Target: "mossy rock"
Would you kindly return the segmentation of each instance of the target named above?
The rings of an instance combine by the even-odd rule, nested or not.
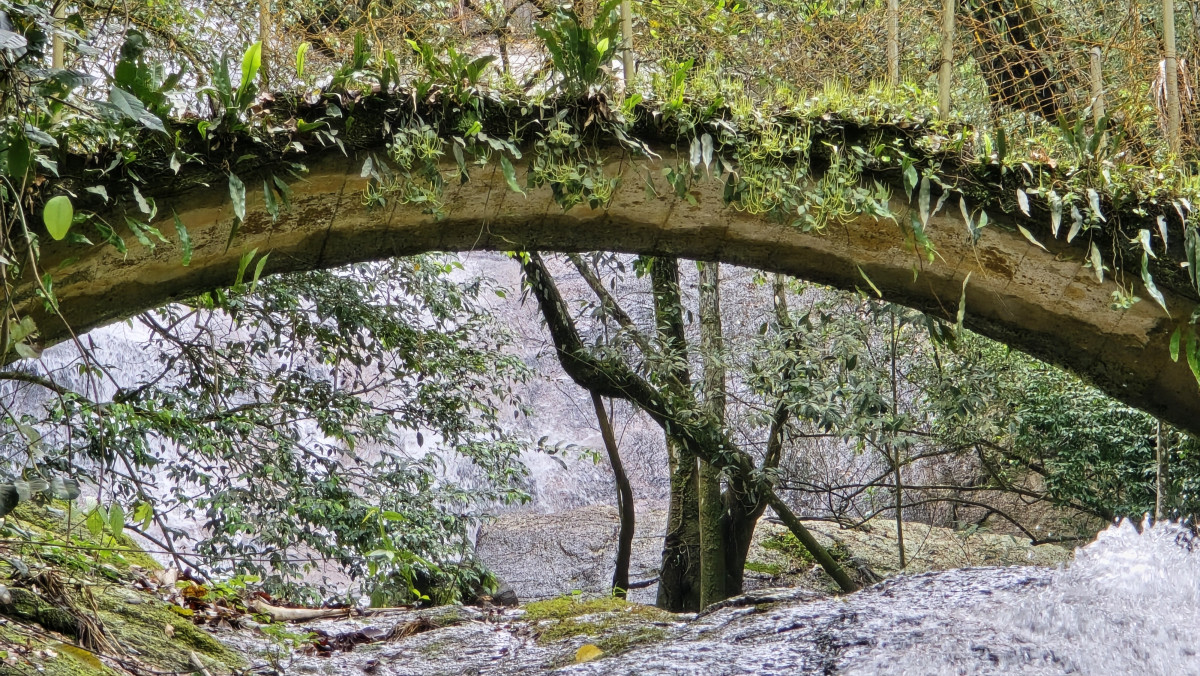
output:
[[[168,670],[192,671],[189,652],[195,652],[204,662],[231,669],[243,666],[244,660],[195,624],[171,611],[170,606],[148,595],[117,587],[112,587],[95,593],[100,619],[118,644],[127,649],[134,649],[141,660]],[[167,625],[173,627],[173,636],[167,636]],[[131,603],[135,598],[141,602]]]
[[[615,655],[642,644],[662,641],[670,637],[670,632],[664,627],[679,620],[675,615],[655,607],[629,602],[623,599],[612,597],[585,598],[575,595],[526,604],[524,619],[529,622],[540,645],[561,644],[562,653],[546,667],[557,668],[571,662],[576,649],[584,644],[592,644],[602,650],[605,656]]]
[[[87,614],[93,606],[109,642],[125,652],[125,656],[154,671],[190,673],[196,670],[191,661],[193,652],[213,674],[229,673],[244,666],[246,661],[157,597],[113,582],[129,578],[132,565],[151,571],[162,568],[126,535],[91,535],[78,511],[71,515],[70,539],[67,538],[67,512],[56,507],[26,503],[9,515],[35,542],[27,547],[36,549],[41,562],[51,564],[48,571],[73,583],[63,587],[70,601],[61,607],[15,580],[2,579],[5,571],[18,578],[20,564],[0,566],[0,584],[7,585],[12,602],[0,608],[0,613],[14,620],[0,628],[0,652],[21,647],[19,667],[9,667],[0,661],[0,673],[39,673],[54,676],[104,676],[130,673],[105,665],[105,659],[72,644],[81,634],[79,614]],[[64,548],[55,552],[53,543],[125,550],[108,556],[75,555],[78,550]],[[19,547],[9,556],[20,557]]]
[[[39,504],[32,502],[24,502],[5,518],[13,524],[38,536],[44,536],[44,541],[66,541],[69,534],[70,544],[79,547],[96,547],[98,552],[105,551],[109,554],[102,559],[99,553],[94,559],[97,564],[108,564],[120,572],[128,571],[131,566],[137,566],[149,571],[161,570],[162,566],[152,557],[144,552],[138,544],[127,534],[114,535],[108,531],[96,536],[84,525],[88,511],[79,509],[78,505],[69,505],[64,502],[55,501],[49,504]],[[70,518],[70,528],[68,533],[68,518]],[[71,564],[65,558],[62,563]]]

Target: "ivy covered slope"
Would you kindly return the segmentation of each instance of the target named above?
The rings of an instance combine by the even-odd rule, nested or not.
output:
[[[192,622],[189,610],[160,599],[177,594],[173,583],[164,586],[160,567],[127,536],[113,531],[105,524],[89,524],[85,514],[68,512],[66,503],[43,505],[25,503],[7,517],[3,531],[6,544],[0,546],[0,613],[8,618],[0,628],[0,673],[42,673],[48,676],[115,675],[166,671],[189,673],[201,667],[222,672],[244,667],[246,662]],[[25,537],[34,542],[18,544]]]

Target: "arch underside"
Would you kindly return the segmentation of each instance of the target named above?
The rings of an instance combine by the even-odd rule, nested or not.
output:
[[[1080,374],[1110,395],[1193,432],[1200,432],[1200,390],[1185,364],[1171,362],[1168,346],[1174,322],[1150,299],[1123,310],[1111,309],[1114,281],[1099,282],[1084,265],[1085,249],[1049,239],[1043,251],[997,217],[973,244],[957,208],[932,216],[925,230],[936,249],[933,262],[918,254],[894,221],[862,217],[812,233],[723,206],[719,179],[700,181],[690,194],[694,201],[677,198],[660,176],[672,157],[665,160],[613,159],[623,178],[607,209],[593,210],[581,205],[564,213],[546,188],[530,190],[525,197],[508,189],[501,171],[494,167],[473,167],[470,182],[446,187],[442,220],[396,200],[385,207],[368,208],[363,198],[368,179],[359,177],[363,158],[329,154],[309,161],[309,174],[292,183],[290,204],[273,223],[259,191],[249,190],[246,216],[231,247],[226,247],[234,215],[224,180],[176,194],[159,191],[159,230],[171,234],[174,211],[186,226],[194,245],[192,262],[183,267],[176,241],[150,249],[130,240],[127,256],[107,245],[85,246],[51,242],[43,245],[42,267],[52,273],[62,318],[48,314],[28,284],[17,288],[18,307],[36,320],[43,343],[51,344],[79,332],[234,281],[240,257],[251,248],[270,255],[266,273],[322,268],[423,252],[531,249],[566,252],[604,250],[714,260],[775,272],[843,288],[867,287],[867,278],[884,298],[954,320],[967,276],[965,325],[974,330]],[[1190,314],[1193,300],[1163,291],[1175,317]],[[908,223],[908,203],[893,196],[891,208],[901,222]],[[659,177],[656,197],[646,184]]]

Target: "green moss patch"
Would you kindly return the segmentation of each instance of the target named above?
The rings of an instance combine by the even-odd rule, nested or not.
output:
[[[748,561],[745,565],[745,570],[751,572],[759,573],[773,576],[779,576],[785,572],[783,566],[776,564],[758,561]]]
[[[111,588],[94,592],[102,622],[119,645],[136,650],[141,660],[169,670],[192,671],[188,653],[195,652],[207,663],[231,668],[243,666],[244,661],[209,634],[171,610],[170,605],[159,601],[150,596],[119,588]],[[168,635],[167,625],[171,627],[173,635]],[[141,602],[130,603],[135,598]]]
[[[539,643],[545,644],[566,639],[585,636],[607,653],[625,649],[635,644],[664,639],[668,633],[654,624],[674,622],[675,616],[656,607],[633,603],[614,597],[583,599],[572,595],[527,604],[525,618],[535,627]]]

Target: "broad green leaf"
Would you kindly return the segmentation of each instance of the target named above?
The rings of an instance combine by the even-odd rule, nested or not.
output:
[[[515,169],[511,162],[505,155],[501,155],[500,160],[502,171],[509,188],[515,192],[525,195],[525,191],[521,188],[517,181]]]
[[[610,42],[607,37],[601,39],[596,45],[596,50],[598,55],[602,57],[606,54]]]
[[[248,48],[243,57],[241,68],[241,82],[239,83],[238,98],[241,99],[244,94],[257,76],[261,65],[262,46],[262,42],[256,42]]]
[[[711,168],[713,160],[713,139],[709,133],[704,133],[701,137],[701,148],[702,162],[707,173],[711,176]]]
[[[110,88],[109,97],[109,102],[115,106],[123,115],[147,128],[167,134],[161,119],[146,109],[142,101],[132,94],[115,85]]]
[[[112,533],[115,537],[120,537],[123,533],[125,526],[125,515],[122,507],[119,503],[114,503],[109,511],[108,525]]]
[[[59,195],[48,200],[43,209],[43,217],[48,233],[56,240],[64,240],[71,226],[74,214],[71,200],[66,195]]]
[[[7,174],[19,188],[24,181],[31,161],[31,151],[29,142],[24,135],[17,135],[9,138],[6,156]]]
[[[103,507],[97,506],[90,512],[85,521],[85,525],[89,532],[95,537],[99,536],[103,533],[107,519],[107,515],[103,511]]]
[[[912,192],[916,187],[919,180],[919,176],[916,167],[906,160],[906,166],[903,171],[903,178],[905,190],[908,199],[911,199]]]
[[[1172,334],[1170,342],[1170,357],[1173,362],[1177,362],[1179,357],[1180,343],[1182,336],[1183,326],[1178,326]]]
[[[153,220],[156,213],[156,207],[152,200],[144,197],[136,185],[132,186],[133,195],[140,211],[148,216],[148,220]]]

